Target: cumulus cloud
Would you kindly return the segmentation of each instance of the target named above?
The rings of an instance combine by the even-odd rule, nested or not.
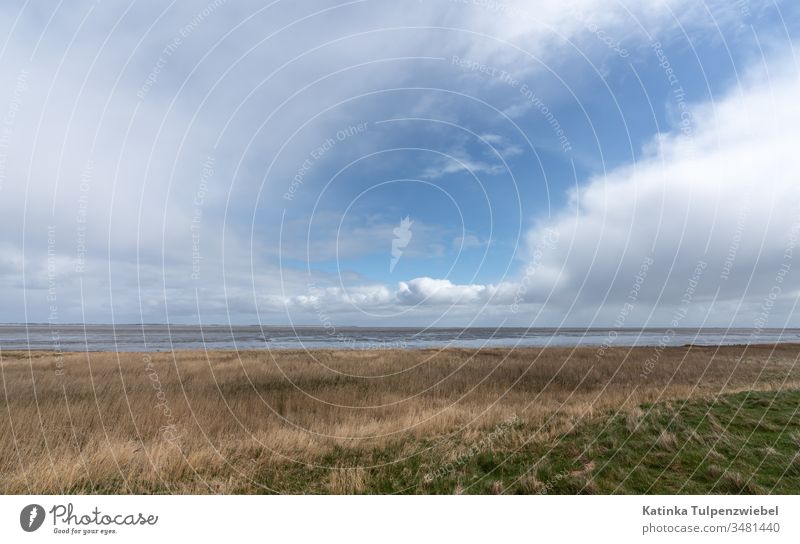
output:
[[[428,277],[421,277],[402,282],[393,287],[380,284],[352,286],[354,287],[308,285],[304,293],[286,297],[264,300],[264,306],[283,307],[298,316],[314,312],[323,312],[335,314],[342,312],[361,312],[367,315],[377,311],[377,316],[395,314],[409,309],[430,310],[441,312],[454,307],[459,308],[459,315],[475,314],[475,310],[488,305],[509,305],[513,302],[517,284],[504,282],[497,285],[489,284],[456,284],[446,279],[436,279]]]
[[[486,301],[496,289],[491,285],[455,285],[448,280],[423,277],[400,283],[397,292],[397,298],[401,304],[412,305],[424,303],[441,304],[474,304]]]
[[[800,283],[796,269],[794,248],[800,227],[800,185],[797,181],[796,141],[800,141],[800,108],[796,99],[800,90],[800,79],[794,66],[785,64],[781,74],[766,79],[762,69],[718,101],[692,105],[694,124],[689,132],[679,127],[654,137],[640,161],[594,177],[571,193],[569,206],[552,221],[542,223],[530,233],[531,241],[542,237],[546,229],[559,233],[559,246],[545,256],[542,264],[563,271],[553,293],[539,292],[538,297],[551,296],[551,302],[565,307],[614,308],[625,302],[644,261],[652,258],[643,286],[635,298],[640,307],[638,323],[664,323],[691,288],[691,279],[699,262],[707,265],[697,287],[692,289],[693,307],[703,309],[692,321],[725,325],[731,322],[753,326],[753,312],[758,313],[763,299],[777,293],[778,303],[796,299]],[[785,306],[770,323],[783,327],[787,315]]]

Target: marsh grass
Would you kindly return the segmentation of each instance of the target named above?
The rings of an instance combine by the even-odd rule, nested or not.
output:
[[[610,348],[598,359],[596,349],[465,349],[405,351],[280,351],[63,354],[63,365],[52,352],[3,352],[0,356],[4,413],[0,417],[0,493],[469,493],[708,492],[733,493],[799,489],[786,482],[797,481],[799,427],[790,407],[799,403],[798,346],[665,348],[653,370],[643,372],[644,361],[654,354],[651,348]],[[509,420],[515,422],[489,442],[485,437]],[[451,461],[465,451],[473,451],[462,464]]]

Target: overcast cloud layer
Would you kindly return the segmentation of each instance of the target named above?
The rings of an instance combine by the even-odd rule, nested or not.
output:
[[[447,1],[274,2],[262,9],[216,0],[196,2],[69,3],[7,2],[0,9],[0,64],[0,322],[141,322],[381,325],[688,326],[800,327],[794,309],[800,289],[796,247],[800,226],[800,171],[796,158],[800,136],[800,74],[792,40],[800,27],[797,7],[787,2],[750,0],[746,3],[658,0],[517,2]]]

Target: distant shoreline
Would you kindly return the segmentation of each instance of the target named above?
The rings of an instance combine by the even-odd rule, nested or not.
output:
[[[232,350],[347,350],[372,351],[462,348],[502,348],[509,349],[584,346],[598,348],[639,346],[659,349],[689,345],[719,346],[763,345],[800,343],[800,329],[644,328],[522,328],[518,327],[490,328],[483,327],[461,328],[349,327],[297,327],[153,325],[24,325],[0,325],[0,351],[27,350],[62,353],[75,352],[165,352],[189,350],[219,351]]]
[[[18,354],[29,354],[37,356],[50,356],[60,354],[78,354],[85,353],[97,355],[107,354],[112,355],[163,354],[173,353],[183,355],[210,353],[217,354],[253,354],[273,352],[283,354],[345,353],[349,352],[361,354],[382,352],[389,354],[416,353],[427,351],[439,353],[444,352],[471,352],[480,353],[494,351],[521,352],[564,351],[596,351],[604,346],[601,344],[585,344],[570,346],[555,345],[551,346],[508,346],[498,345],[479,347],[457,346],[418,346],[402,348],[374,348],[320,347],[309,348],[297,347],[258,348],[185,348],[121,351],[107,350],[65,350],[57,351],[45,349],[12,349],[0,348],[0,358]],[[766,343],[736,344],[687,344],[661,347],[657,345],[618,345],[606,346],[605,349],[622,350],[632,353],[657,349],[661,351],[692,350],[709,350],[758,348],[759,349],[770,348],[777,349],[796,348],[800,358],[800,342],[764,342]]]
[[[685,331],[753,331],[758,330],[766,332],[791,331],[800,333],[800,327],[735,327],[713,326],[696,327],[686,326],[679,327],[659,326],[634,327],[596,326],[589,327],[571,326],[558,327],[554,326],[492,326],[488,325],[474,326],[379,326],[357,325],[343,325],[336,328],[343,330],[409,330],[420,331],[425,330],[448,331],[458,330],[462,331],[475,330],[517,330],[567,332],[607,331],[614,330],[628,332],[664,331],[668,330]],[[0,328],[7,327],[35,327],[58,328],[65,327],[69,328],[80,327],[120,328],[141,327],[150,328],[154,327],[173,328],[193,328],[197,329],[206,328],[259,328],[267,330],[290,330],[297,329],[308,330],[325,329],[319,325],[282,325],[250,323],[246,324],[211,323],[198,324],[194,323],[134,323],[130,322],[110,323],[91,323],[69,322],[59,323],[37,322],[0,322]]]

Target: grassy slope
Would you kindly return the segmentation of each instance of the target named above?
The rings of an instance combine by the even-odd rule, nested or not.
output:
[[[339,472],[341,492],[384,493],[549,493],[554,494],[599,493],[673,494],[678,493],[763,493],[800,494],[800,390],[788,390],[780,392],[750,392],[722,396],[714,400],[695,400],[643,406],[641,413],[602,416],[581,424],[560,440],[549,443],[523,444],[532,431],[517,424],[487,447],[465,456],[447,469],[446,462],[469,450],[457,435],[437,443],[420,442],[416,447],[424,452],[399,463],[400,447],[361,452],[350,449],[333,452],[324,460],[329,466],[354,467],[386,464],[378,468],[352,468]],[[329,469],[292,466],[259,474],[260,484],[289,493],[328,492],[331,486]],[[438,470],[438,474],[424,484],[424,476]],[[243,493],[255,491],[249,485],[236,491]]]
[[[478,350],[282,353],[185,352],[142,354],[65,354],[62,361],[49,353],[3,353],[0,362],[0,406],[0,493],[581,493],[719,493],[764,492],[800,493],[800,430],[795,412],[800,405],[800,345],[665,349],[648,375],[641,371],[654,355],[653,348],[611,348],[599,359],[595,348],[527,350]]]

